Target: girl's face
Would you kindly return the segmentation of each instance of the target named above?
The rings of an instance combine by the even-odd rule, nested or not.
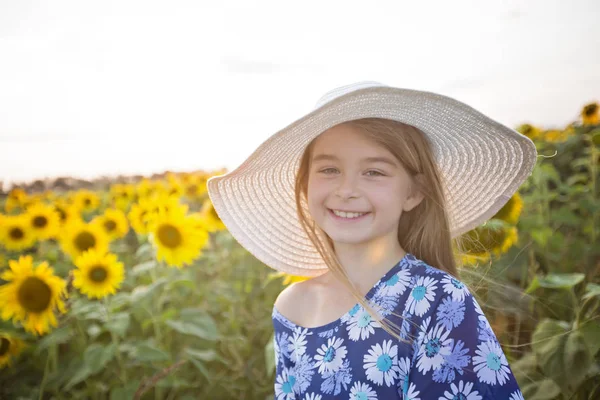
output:
[[[396,158],[386,149],[367,140],[357,128],[342,124],[334,127],[323,133],[316,139],[311,158],[308,185],[308,205],[310,214],[320,228],[324,230],[336,244],[369,244],[382,239],[390,243],[397,243],[397,233],[400,217],[403,211],[408,211],[418,205],[422,198],[419,193],[410,197],[411,180],[409,176]],[[334,214],[333,210],[351,212],[364,214],[354,219],[339,217]]]

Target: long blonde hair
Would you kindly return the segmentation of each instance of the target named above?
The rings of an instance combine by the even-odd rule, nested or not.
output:
[[[450,233],[449,220],[446,210],[446,199],[439,171],[436,164],[431,146],[424,133],[414,126],[391,120],[376,118],[366,118],[343,123],[359,129],[367,139],[391,152],[409,174],[413,184],[424,196],[423,200],[410,211],[402,213],[399,223],[398,242],[403,249],[429,265],[445,271],[458,279],[457,263],[453,251],[453,240]],[[333,248],[333,243],[327,234],[317,226],[305,207],[308,199],[308,179],[315,138],[307,147],[302,155],[295,182],[295,197],[299,220],[304,230],[317,249],[332,274],[341,281],[358,301],[383,327],[389,333],[402,341],[399,327],[391,321],[381,317],[366,301],[345,272]],[[391,313],[401,318],[403,316]]]

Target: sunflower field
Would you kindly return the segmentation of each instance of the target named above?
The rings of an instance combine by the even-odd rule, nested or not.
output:
[[[167,173],[163,177],[68,190],[32,192],[15,187],[0,198],[0,399],[273,399],[274,365],[271,313],[273,302],[284,286],[304,278],[275,273],[253,257],[232,238],[212,207],[206,191],[206,180],[219,172]],[[527,399],[577,399],[600,398],[600,284],[599,195],[600,131],[598,103],[585,105],[579,119],[563,129],[544,129],[527,123],[516,128],[535,142],[540,156],[533,174],[497,215],[465,236],[467,244],[456,255],[462,261],[461,276],[480,299]]]

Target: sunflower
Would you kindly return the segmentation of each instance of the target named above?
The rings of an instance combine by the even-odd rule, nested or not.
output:
[[[172,178],[168,180],[167,189],[167,194],[173,196],[178,197],[178,198],[183,196],[185,192],[185,188],[182,182],[176,178]]]
[[[2,223],[0,227],[0,242],[9,250],[20,251],[32,247],[36,242],[36,237],[30,224],[29,218],[24,214],[13,216],[6,216],[2,217]]]
[[[150,220],[158,215],[158,213],[162,210],[169,212],[177,211],[183,214],[187,213],[189,207],[185,204],[181,204],[179,197],[165,193],[161,193],[163,194],[153,196],[153,197],[148,199],[149,208],[150,216]]]
[[[517,131],[522,134],[533,140],[537,139],[540,135],[541,133],[540,129],[529,124],[522,124],[516,128]]]
[[[90,298],[102,298],[116,293],[124,279],[124,268],[123,263],[119,262],[117,256],[111,253],[101,253],[94,250],[88,250],[78,257],[75,261],[76,268],[73,272],[74,279],[72,285]]]
[[[28,195],[23,189],[19,188],[15,188],[10,190],[6,199],[4,207],[6,212],[11,212],[15,210],[20,208],[24,208],[24,204],[28,201]]]
[[[76,206],[69,203],[62,199],[57,199],[52,205],[59,216],[59,220],[62,227],[74,219],[81,220],[81,216],[80,211]]]
[[[584,125],[594,125],[599,123],[599,113],[600,107],[597,102],[593,102],[584,106],[581,112],[582,121]]]
[[[100,199],[98,195],[90,190],[83,189],[78,191],[71,195],[71,200],[74,206],[78,208],[82,213],[87,213],[91,212],[95,210],[99,207],[100,203]]]
[[[127,184],[115,184],[111,186],[109,191],[111,204],[115,207],[123,211],[126,211],[131,203],[135,200],[135,189],[133,185]]]
[[[492,253],[498,256],[507,252],[518,240],[518,233],[516,227],[512,226],[505,226],[498,228],[492,228],[485,226],[481,226],[466,233],[466,246],[464,254],[462,256],[464,263],[473,263],[477,261],[487,261]]]
[[[205,215],[198,212],[194,212],[189,214],[188,217],[189,218],[194,222],[194,226],[199,229],[203,229],[204,230],[209,231],[213,228],[210,222]]]
[[[557,143],[566,141],[569,137],[570,136],[569,131],[565,130],[551,129],[552,130],[547,130],[542,133],[541,137],[547,142],[553,143]]]
[[[144,178],[136,185],[135,189],[139,199],[151,197],[157,194],[165,192],[166,188],[163,182]]]
[[[127,216],[132,228],[139,234],[148,234],[148,220],[151,215],[152,203],[147,198],[141,198],[138,202],[133,204]]]
[[[41,203],[37,203],[28,207],[26,213],[30,222],[30,226],[37,238],[42,240],[54,238],[57,236],[60,226],[60,214],[51,206]]]
[[[109,242],[109,238],[101,226],[93,223],[87,223],[81,220],[76,219],[67,224],[63,229],[59,238],[60,244],[63,252],[69,255],[74,259],[81,255],[85,251],[92,249],[99,251],[108,251]]]
[[[204,176],[196,175],[189,175],[184,183],[184,189],[185,197],[191,200],[200,200],[207,191],[206,183],[206,179]]]
[[[25,346],[25,343],[21,340],[17,338],[4,333],[0,333],[0,368],[3,368],[5,366],[10,366],[11,361],[11,357],[16,357],[22,350]]]
[[[50,326],[57,327],[57,321],[54,312],[57,308],[61,313],[65,312],[64,303],[60,296],[66,296],[66,283],[61,278],[54,275],[53,269],[49,267],[47,262],[42,262],[34,269],[32,256],[21,256],[18,261],[9,260],[9,270],[5,271],[0,277],[8,282],[0,287],[0,302],[3,306],[1,312],[1,318],[5,320],[11,319],[15,322],[21,322],[25,330],[34,334],[43,334],[49,332]]]
[[[156,256],[158,261],[165,261],[168,265],[180,268],[187,264],[191,264],[202,252],[202,248],[207,244],[209,236],[206,231],[197,227],[195,221],[184,214],[181,209],[177,209],[170,211],[162,209],[154,220],[150,223],[150,240],[156,251]]]
[[[103,215],[98,216],[93,219],[91,223],[97,224],[102,227],[109,237],[110,240],[115,240],[121,238],[125,236],[129,230],[129,224],[125,215],[121,210],[117,209],[106,209]]]
[[[269,275],[269,277],[274,278],[283,278],[283,285],[287,286],[293,283],[301,282],[310,279],[310,277],[292,275],[282,272],[274,272]]]
[[[216,212],[212,203],[209,198],[205,201],[201,210],[201,214],[205,217],[208,222],[210,227],[209,231],[212,232],[227,229]]]
[[[508,201],[493,217],[495,219],[499,219],[513,225],[516,225],[519,219],[523,206],[523,201],[521,196],[517,191]]]

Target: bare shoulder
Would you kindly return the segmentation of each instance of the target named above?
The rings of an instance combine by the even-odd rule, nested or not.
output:
[[[318,277],[304,281],[293,283],[280,292],[274,304],[275,308],[282,314],[293,322],[300,323],[305,321],[305,315],[306,311],[314,308],[319,297],[318,292],[322,284]]]

